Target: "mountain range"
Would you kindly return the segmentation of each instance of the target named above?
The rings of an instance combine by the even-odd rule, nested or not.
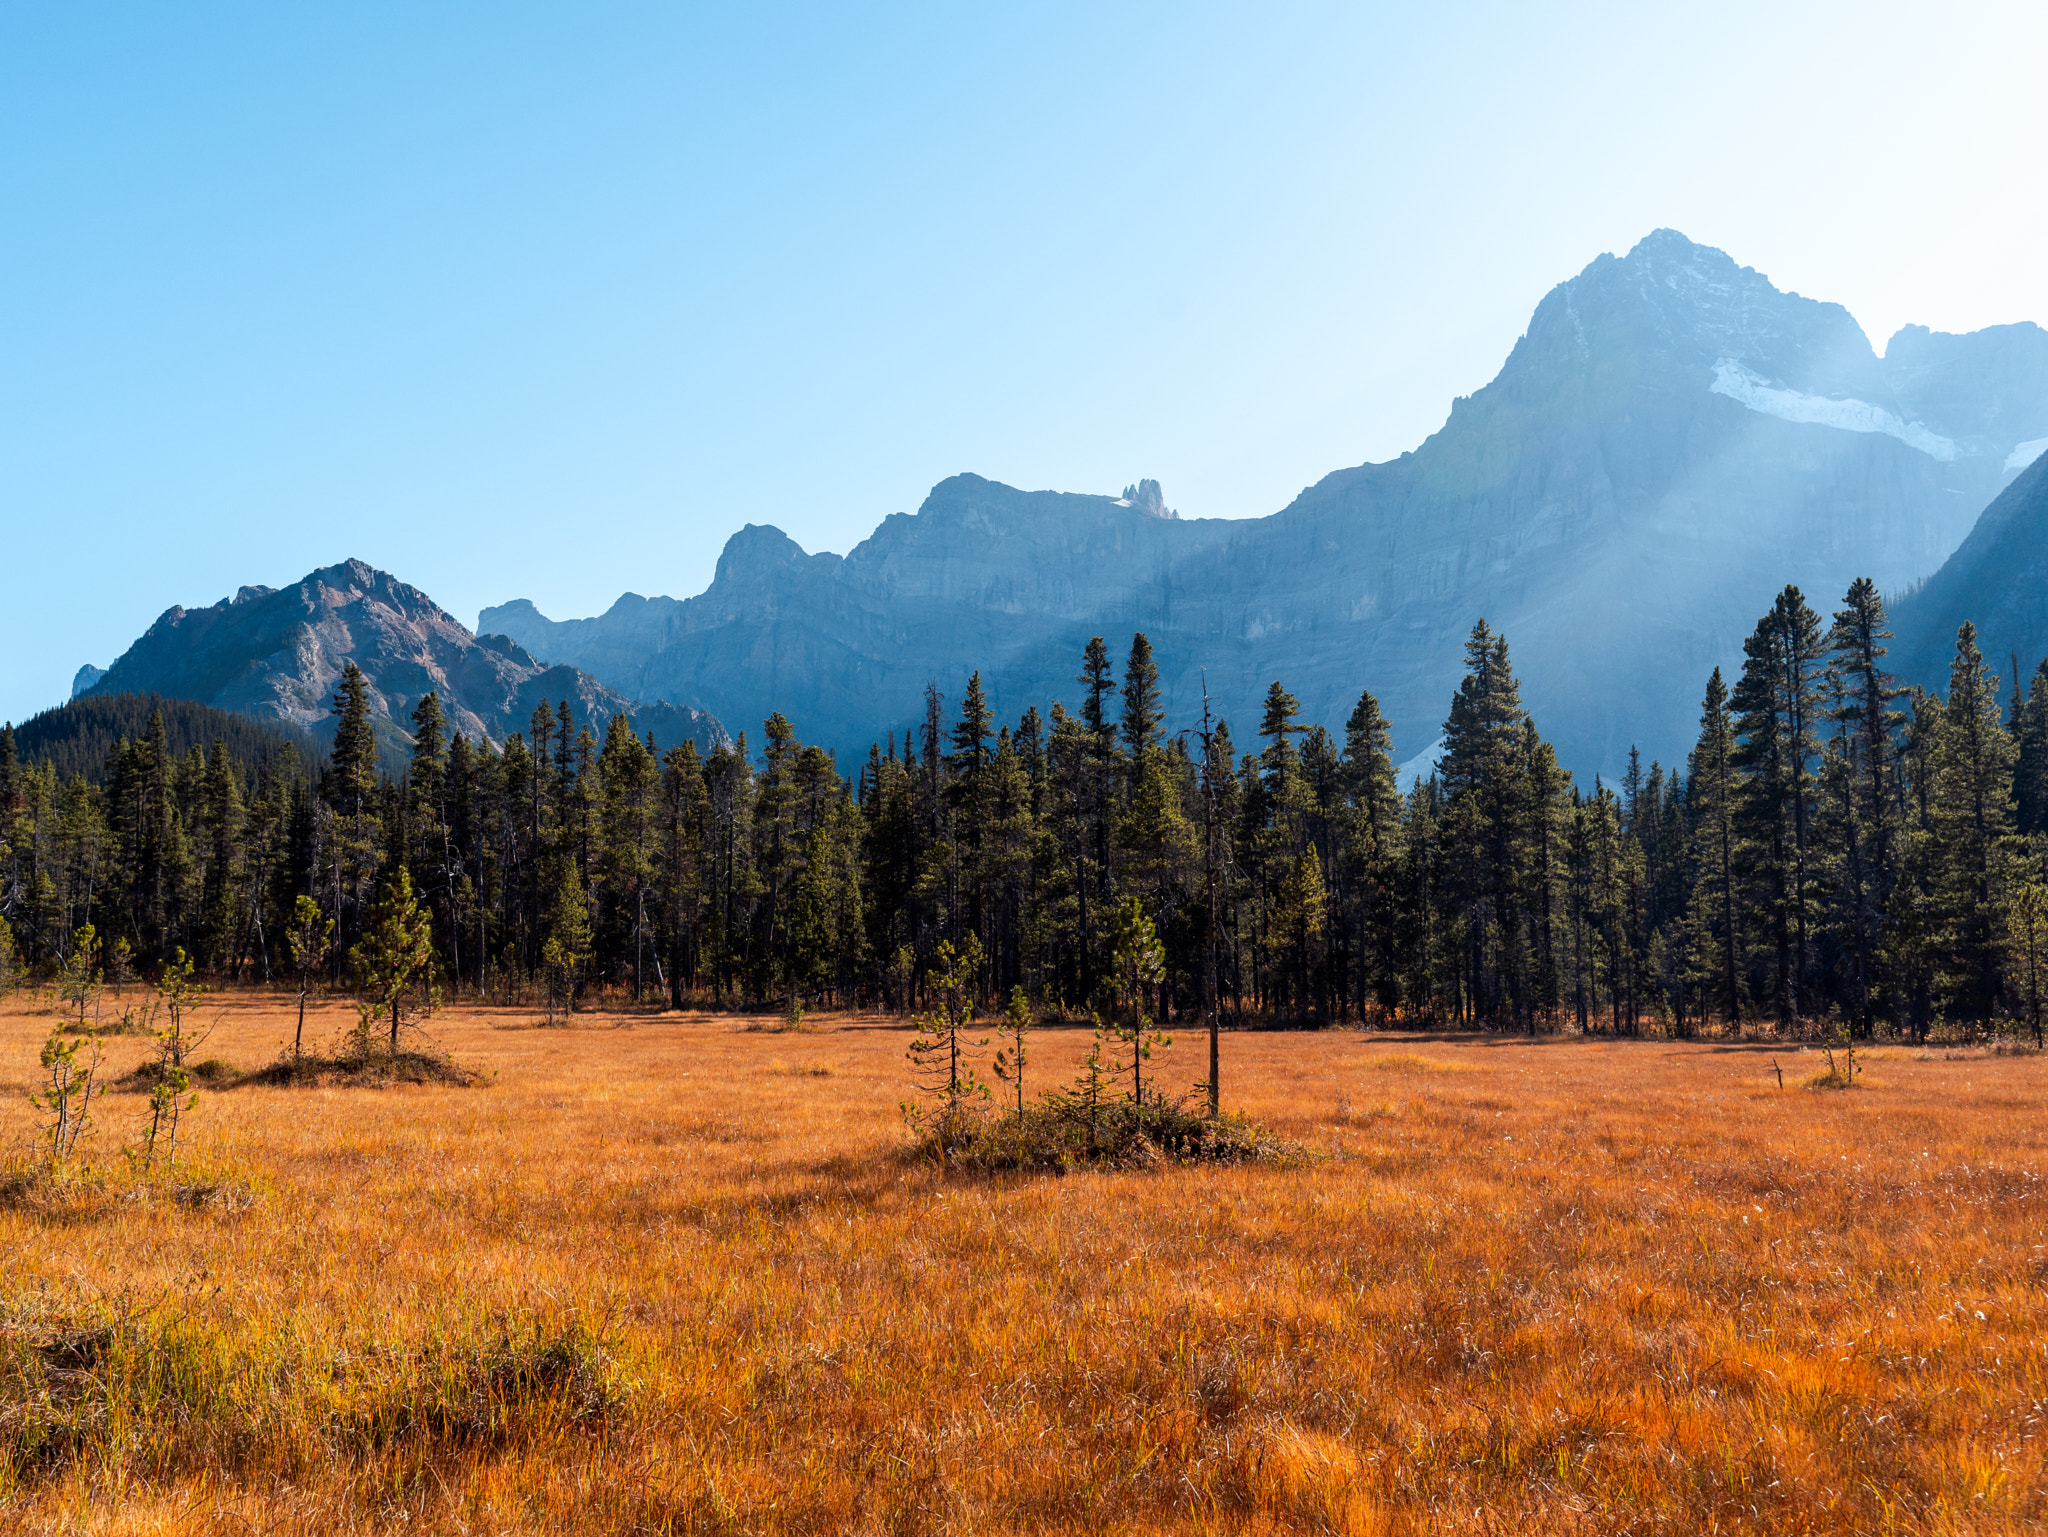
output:
[[[1412,453],[1328,474],[1269,517],[1183,518],[1151,479],[1113,496],[1020,490],[967,473],[939,482],[915,514],[894,514],[848,554],[808,553],[774,526],[750,523],[729,538],[707,590],[687,599],[627,594],[595,618],[552,620],[524,599],[485,609],[473,634],[413,587],[355,560],[320,570],[288,589],[247,588],[208,609],[171,608],[103,675],[81,669],[83,693],[154,691],[322,731],[343,663],[362,666],[391,752],[421,694],[437,689],[457,729],[502,740],[542,701],[563,699],[595,725],[622,713],[663,741],[717,742],[778,710],[849,769],[874,741],[919,719],[928,682],[954,700],[977,668],[1000,718],[1078,694],[1073,681],[1089,637],[1103,634],[1117,655],[1139,629],[1153,641],[1170,728],[1198,718],[1204,691],[1245,738],[1272,679],[1296,693],[1306,718],[1340,729],[1362,689],[1374,691],[1393,726],[1397,758],[1428,762],[1476,619],[1507,635],[1535,722],[1579,774],[1617,771],[1632,744],[1671,764],[1684,761],[1708,671],[1739,666],[1742,640],[1782,585],[1796,582],[1824,615],[1863,574],[1894,595],[1926,585],[1899,609],[1901,674],[1938,684],[1958,616],[1977,615],[1993,656],[2047,650],[2048,331],[2023,323],[1952,336],[1909,325],[1878,354],[1844,308],[1784,291],[1721,252],[1660,229],[1623,256],[1604,255],[1545,296],[1499,372]]]
[[[1481,616],[1508,636],[1532,715],[1577,771],[1617,770],[1632,743],[1668,762],[1683,761],[1708,671],[1740,663],[1740,642],[1781,586],[1794,581],[1825,614],[1859,574],[1896,593],[1930,576],[1961,543],[1986,505],[2048,445],[2048,332],[2028,323],[1953,335],[1907,326],[1878,354],[1845,308],[1783,291],[1723,253],[1660,229],[1621,257],[1604,255],[1546,295],[1494,381],[1453,405],[1444,428],[1398,459],[1333,472],[1264,519],[1181,518],[1149,480],[1115,496],[1020,490],[965,473],[938,483],[914,515],[894,515],[847,555],[807,553],[775,527],[749,524],[729,539],[708,590],[691,598],[624,596],[598,617],[555,622],[522,599],[483,611],[478,629],[506,633],[535,656],[581,668],[629,696],[687,699],[738,725],[781,709],[806,737],[852,753],[916,716],[928,680],[953,698],[977,667],[1001,715],[1066,697],[1088,636],[1147,632],[1159,656],[1170,725],[1199,715],[1202,684],[1243,735],[1269,680],[1283,680],[1312,719],[1338,728],[1364,688],[1380,697],[1402,758],[1430,749],[1461,671],[1463,638]]]
[[[666,747],[688,739],[706,749],[727,739],[720,723],[701,709],[635,701],[572,666],[541,663],[504,635],[476,636],[417,589],[356,559],[316,571],[284,590],[246,586],[209,608],[171,607],[109,669],[85,681],[82,699],[145,692],[180,698],[306,730],[323,745],[334,735],[330,703],[347,664],[354,662],[365,675],[380,747],[389,759],[403,755],[412,712],[426,692],[437,692],[450,730],[501,742],[511,731],[524,730],[536,706],[569,703],[574,717],[599,732],[619,714]]]

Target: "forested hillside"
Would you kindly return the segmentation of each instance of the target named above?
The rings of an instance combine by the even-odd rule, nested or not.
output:
[[[95,694],[43,712],[13,728],[17,758],[23,765],[48,764],[60,782],[80,776],[97,785],[103,783],[121,740],[147,738],[153,716],[162,716],[167,754],[181,758],[194,748],[205,750],[217,741],[223,745],[229,761],[245,779],[266,763],[279,761],[283,747],[291,746],[309,766],[319,757],[311,734],[283,721],[264,722],[192,701],[149,694]]]
[[[426,924],[445,984],[490,993],[541,982],[560,993],[622,987],[638,998],[748,1003],[789,996],[909,1008],[944,943],[979,942],[983,998],[1021,986],[1050,1009],[1081,1013],[1100,1001],[1114,912],[1134,900],[1156,923],[1166,951],[1158,1007],[1170,1019],[1216,1006],[1236,1021],[1404,1020],[1534,1030],[1838,1018],[1860,1032],[2036,1016],[2048,945],[2038,846],[2048,827],[2048,672],[2007,713],[1969,625],[1957,635],[1946,691],[1901,693],[1886,673],[1886,614],[1874,584],[1859,579],[1828,619],[1788,586],[1749,636],[1739,677],[1706,679],[1698,737],[1683,766],[1632,761],[1620,783],[1579,790],[1525,709],[1507,641],[1482,622],[1470,633],[1437,774],[1400,793],[1377,700],[1362,690],[1340,737],[1301,719],[1297,698],[1274,681],[1257,721],[1166,734],[1151,643],[1135,635],[1118,669],[1100,637],[1080,657],[1081,706],[996,721],[976,674],[957,702],[928,691],[922,716],[880,736],[851,780],[778,713],[757,745],[656,748],[616,717],[600,739],[563,704],[539,708],[502,746],[447,730],[433,694],[415,710],[408,771],[380,777],[364,681],[348,668],[339,695],[332,761],[312,789],[291,753],[240,774],[223,746],[176,755],[162,714],[110,753],[98,784],[20,763],[14,736],[0,733],[0,907],[22,960],[46,969],[71,954],[86,923],[148,965],[183,947],[220,975],[273,977],[288,966],[279,939],[302,896],[338,923],[332,975],[373,925]]]

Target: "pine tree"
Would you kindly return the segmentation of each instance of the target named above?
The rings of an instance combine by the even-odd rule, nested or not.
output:
[[[1161,743],[1163,718],[1157,668],[1149,639],[1142,632],[1134,634],[1122,684],[1122,712],[1118,729],[1132,775],[1138,776],[1147,757],[1158,749]]]
[[[333,705],[337,726],[325,800],[331,814],[326,845],[331,904],[345,936],[356,932],[362,920],[362,911],[379,867],[379,849],[382,831],[375,736],[368,708],[366,679],[352,662],[346,665]]]
[[[686,741],[663,756],[657,831],[660,851],[655,879],[659,905],[670,1007],[683,1008],[685,987],[695,983],[707,891],[706,844],[710,802],[701,760],[694,743]]]
[[[293,1050],[294,1060],[302,1055],[305,1005],[310,979],[324,964],[333,940],[335,925],[333,920],[325,916],[316,902],[309,896],[301,895],[296,898],[286,936],[287,949],[298,981],[298,1011]]]
[[[389,1021],[389,1052],[397,1054],[404,1014],[421,1006],[432,1008],[435,998],[431,980],[435,957],[430,920],[416,900],[409,873],[400,865],[387,880],[367,918],[362,938],[351,953],[352,966],[364,1000],[361,1005],[361,1037],[366,1043],[371,1023],[381,1016]]]
[[[1850,996],[1858,1031],[1867,1037],[1873,1030],[1878,961],[1885,944],[1885,925],[1898,879],[1897,848],[1902,812],[1896,762],[1900,713],[1891,707],[1900,693],[1880,668],[1890,636],[1883,603],[1874,583],[1864,577],[1851,585],[1829,631],[1829,683],[1835,732],[1828,742],[1823,769],[1827,814],[1827,839],[1841,866],[1837,905],[1844,934]]]
[[[918,1107],[902,1106],[906,1118],[920,1128],[929,1125],[942,1161],[967,1135],[966,1118],[975,1100],[989,1098],[989,1091],[973,1065],[972,1054],[987,1047],[988,1039],[968,1040],[968,1031],[976,1012],[972,983],[983,959],[977,940],[970,934],[958,949],[944,940],[937,946],[929,984],[937,1006],[914,1021],[919,1032],[906,1051],[926,1097],[936,1108],[935,1120]]]
[[[1766,988],[1782,1025],[1790,1025],[1807,1012],[1811,986],[1812,938],[1819,888],[1811,843],[1815,794],[1813,766],[1824,709],[1821,687],[1824,656],[1818,620],[1796,587],[1786,587],[1745,643],[1745,667],[1731,698],[1739,741],[1735,757],[1742,787],[1736,801],[1743,865],[1772,948]]]
[[[1999,718],[1996,675],[1990,673],[1977,646],[1974,626],[1966,622],[1959,631],[1935,758],[1932,828],[1939,851],[1934,872],[1935,894],[1949,967],[1948,998],[1959,1017],[1979,1023],[1989,1021],[2000,992],[2006,889],[2012,862],[2012,743]]]
[[[597,766],[599,778],[599,878],[610,903],[614,929],[631,937],[620,944],[631,956],[634,1002],[644,1000],[644,975],[647,967],[649,898],[654,874],[654,852],[659,801],[659,775],[652,742],[639,739],[626,716],[613,716]]]
[[[541,967],[549,1017],[572,1014],[591,952],[592,935],[586,893],[573,860],[557,854],[547,884],[552,893],[541,951]]]
[[[2016,831],[2033,839],[2048,832],[2048,659],[2043,659],[2034,673],[2022,707],[2015,682],[2015,770],[2014,801]]]
[[[1694,834],[1694,863],[1697,873],[1692,903],[1697,935],[1710,952],[1698,957],[1724,1020],[1734,1024],[1742,1018],[1743,993],[1740,960],[1744,942],[1738,902],[1736,851],[1736,742],[1727,689],[1717,667],[1709,680],[1702,707],[1700,734],[1690,757],[1688,784]]]
[[[1466,644],[1467,673],[1454,696],[1444,730],[1444,749],[1440,764],[1452,860],[1449,871],[1454,899],[1463,907],[1464,971],[1475,1011],[1525,1022],[1532,1012],[1528,972],[1527,902],[1519,853],[1527,835],[1531,796],[1527,772],[1529,753],[1523,741],[1524,714],[1505,639],[1494,634],[1483,619],[1476,623]]]
[[[1393,963],[1398,908],[1395,900],[1401,803],[1391,752],[1391,732],[1373,694],[1362,693],[1347,722],[1343,772],[1351,817],[1346,838],[1346,920],[1355,932],[1356,990],[1361,1010],[1370,997],[1384,1013],[1396,1006],[1398,991]]]
[[[1117,1036],[1130,1052],[1132,1105],[1142,1121],[1144,1098],[1144,1064],[1156,1050],[1170,1044],[1170,1039],[1156,1031],[1146,1006],[1147,992],[1165,976],[1165,955],[1154,924],[1136,898],[1126,898],[1114,912],[1110,936],[1113,970],[1124,1023],[1117,1028]]]

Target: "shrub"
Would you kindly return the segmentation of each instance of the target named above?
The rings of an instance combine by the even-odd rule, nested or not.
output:
[[[1099,1102],[1091,1110],[1078,1095],[1047,1095],[1021,1113],[969,1114],[956,1120],[944,1148],[930,1132],[916,1146],[917,1155],[938,1158],[952,1167],[978,1172],[1066,1172],[1080,1168],[1131,1169],[1169,1163],[1289,1163],[1302,1154],[1239,1114],[1211,1116],[1188,1101],[1148,1098],[1141,1106],[1126,1098]]]

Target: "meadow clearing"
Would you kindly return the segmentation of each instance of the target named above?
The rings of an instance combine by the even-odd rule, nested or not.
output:
[[[1854,1092],[1808,1091],[1814,1055],[1755,1046],[1330,1032],[1225,1036],[1224,1097],[1305,1151],[1290,1165],[966,1179],[906,1159],[903,1022],[829,1015],[792,1034],[720,1016],[590,1014],[551,1030],[521,1011],[454,1007],[427,1026],[453,1058],[490,1075],[481,1087],[202,1087],[180,1175],[141,1188],[124,1172],[62,1198],[16,1193],[1,1207],[0,1523],[11,1529],[106,1532],[1998,1532],[2047,1524],[2043,1059],[1880,1048]],[[0,1140],[26,1154],[37,1053],[53,1019],[26,994],[0,1005]],[[208,1002],[206,1058],[258,1069],[292,1037],[291,999],[240,993]],[[114,1171],[145,1096],[114,1091],[82,1147]],[[1071,1074],[1086,1033],[1048,1030],[1034,1036],[1034,1085]],[[1206,1044],[1186,1034],[1158,1065],[1163,1082],[1200,1077]],[[340,1003],[315,1008],[308,1043],[325,1043],[354,1016]],[[116,1075],[145,1057],[146,1040],[102,1041]]]

